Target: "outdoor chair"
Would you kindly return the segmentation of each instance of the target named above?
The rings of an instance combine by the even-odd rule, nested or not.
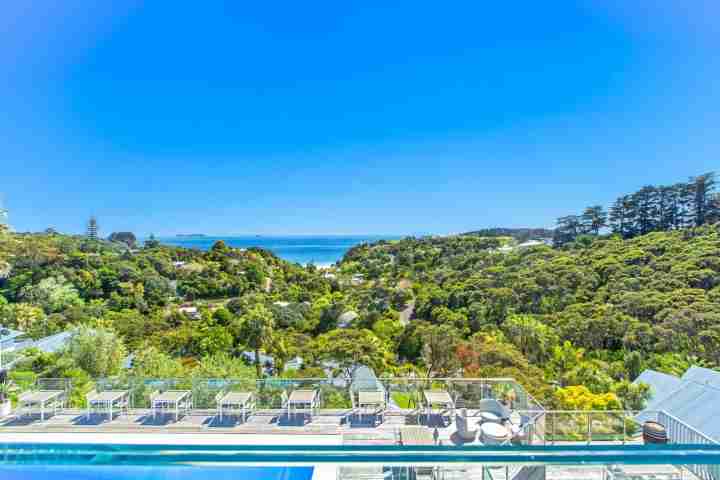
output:
[[[464,408],[459,410],[455,417],[456,423],[457,434],[460,440],[464,443],[471,443],[475,441],[478,431],[474,429],[469,429],[469,423],[468,419],[467,410]]]
[[[494,399],[484,399],[479,402],[477,410],[481,418],[482,423],[488,422],[501,423],[508,421],[512,413],[508,408],[498,401]]]

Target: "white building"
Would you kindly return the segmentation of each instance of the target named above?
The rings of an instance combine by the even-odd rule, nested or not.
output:
[[[350,327],[353,321],[358,318],[359,315],[354,311],[347,311],[338,317],[338,328],[346,328]]]

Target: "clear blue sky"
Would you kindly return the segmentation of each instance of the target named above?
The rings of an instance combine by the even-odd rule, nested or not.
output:
[[[60,2],[5,2],[0,22],[0,187],[16,230],[39,230],[51,226],[66,232],[81,232],[90,213],[98,215],[104,235],[116,230],[163,234],[180,232],[288,234],[456,232],[491,226],[550,226],[556,217],[595,203],[608,204],[618,195],[649,183],[674,182],[710,170],[720,170],[720,2],[714,1],[613,0],[500,2],[337,1],[319,2],[108,2],[67,0]]]

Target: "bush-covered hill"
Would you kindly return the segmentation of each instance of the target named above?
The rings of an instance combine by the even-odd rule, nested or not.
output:
[[[587,385],[596,393],[624,388],[622,381],[631,380],[646,366],[680,374],[693,361],[716,366],[720,361],[720,234],[717,226],[653,233],[624,241],[620,236],[582,237],[558,250],[544,245],[529,248],[497,249],[504,239],[470,236],[421,238],[359,246],[348,253],[341,266],[346,272],[361,274],[375,285],[397,286],[401,281],[411,283],[414,296],[413,320],[404,333],[397,351],[413,363],[427,354],[426,332],[445,328],[446,343],[459,346],[461,368],[487,374],[519,371],[532,384],[541,374],[544,383],[557,382],[561,385]],[[458,366],[449,359],[447,374]]]
[[[55,234],[13,234],[0,231],[0,324],[40,337],[68,329],[76,333],[67,349],[54,354],[32,354],[16,368],[47,376],[69,376],[87,382],[89,378],[122,373],[126,354],[133,354],[132,374],[157,376],[230,376],[263,374],[261,364],[250,370],[240,354],[247,350],[272,356],[275,374],[317,376],[330,366],[338,373],[348,373],[359,363],[370,365],[379,373],[442,376],[512,376],[523,382],[541,401],[568,408],[640,407],[646,391],[629,383],[646,367],[679,374],[691,364],[717,365],[720,361],[720,234],[716,225],[645,235],[626,240],[617,236],[581,237],[559,249],[541,245],[524,248],[513,237],[468,235],[403,239],[356,246],[330,271],[288,263],[261,249],[232,249],[219,242],[208,253],[151,243],[133,250],[126,245]],[[283,365],[297,356],[304,360],[301,371],[285,371]]]
[[[229,248],[220,242],[207,252],[152,244],[144,249],[130,250],[123,244],[101,241],[89,241],[85,238],[53,234],[13,234],[0,232],[0,287],[1,301],[10,303],[4,314],[4,323],[20,328],[36,337],[56,332],[68,323],[79,321],[98,312],[132,310],[145,315],[184,300],[226,299],[252,293],[273,291],[276,295],[291,301],[306,301],[331,289],[327,281],[299,266],[282,260],[267,251],[256,249],[242,250]]]

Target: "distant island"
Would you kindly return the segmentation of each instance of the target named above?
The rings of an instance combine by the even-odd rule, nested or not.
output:
[[[208,236],[204,234],[192,233],[194,234],[177,234],[176,237],[181,238],[203,238]]]

